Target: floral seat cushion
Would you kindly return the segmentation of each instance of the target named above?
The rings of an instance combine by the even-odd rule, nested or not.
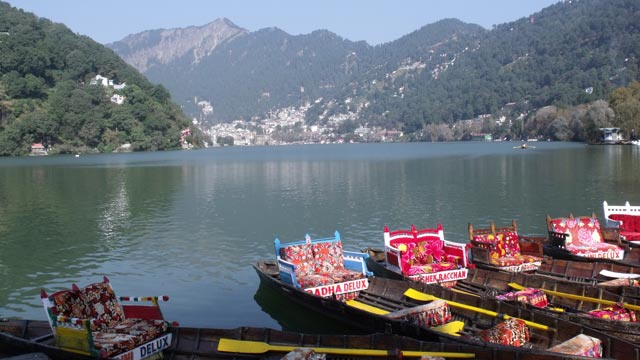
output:
[[[587,314],[590,316],[606,319],[614,320],[618,321],[635,322],[637,321],[635,312],[627,309],[622,306],[616,304],[616,305],[606,307],[589,311]]]
[[[325,274],[313,274],[307,275],[296,276],[298,282],[303,289],[320,286],[333,284],[336,282],[329,275]]]
[[[411,241],[399,243],[395,244],[401,252],[401,257],[400,261],[402,270],[405,274],[409,275],[424,274],[450,270],[457,268],[461,258],[454,256],[446,255],[443,248],[444,242],[439,239],[435,238],[419,242]]]
[[[55,309],[56,315],[60,316],[64,316],[72,318],[84,318],[82,302],[80,295],[78,291],[70,290],[63,290],[53,294],[49,297]]]
[[[560,344],[548,349],[549,351],[559,353],[570,355],[583,356],[594,358],[601,358],[603,350],[601,344],[601,340],[582,334],[580,334]]]
[[[573,254],[590,257],[599,257],[598,254],[604,254],[610,252],[617,254],[617,257],[622,257],[622,249],[614,244],[605,243],[601,233],[599,221],[591,217],[580,217],[576,218],[558,218],[550,220],[549,224],[551,230],[555,232],[567,234],[565,241],[565,248]]]
[[[121,323],[125,318],[124,313],[119,303],[115,294],[109,284],[104,282],[91,284],[79,290],[80,296],[82,302],[84,318],[95,319],[101,328],[103,330]]]
[[[343,268],[338,268],[325,275],[329,276],[336,283],[344,282],[363,278],[366,276],[362,273],[350,270]]]
[[[117,333],[97,332],[92,332],[95,348],[101,352],[101,357],[105,358],[131,350],[137,346],[136,337],[133,335]]]
[[[489,329],[481,331],[479,335],[481,339],[487,342],[518,347],[524,346],[523,345],[530,340],[530,332],[525,322],[519,319],[511,318]]]
[[[502,267],[518,266],[524,263],[540,262],[543,259],[530,255],[522,255],[519,243],[519,238],[517,233],[513,231],[507,231],[494,234],[475,235],[473,238],[475,245],[490,250],[490,263],[495,266]]]
[[[344,259],[342,245],[340,241],[328,241],[326,242],[320,242],[312,244],[313,260],[316,273],[329,273],[336,269],[344,269]]]
[[[527,288],[522,290],[513,292],[509,292],[501,295],[496,296],[497,299],[507,301],[516,301],[532,305],[541,308],[545,308],[548,304],[548,300],[546,295],[543,290],[534,288]]]
[[[325,242],[314,243],[312,246],[314,261],[315,272],[318,274],[325,274],[331,278],[336,283],[359,279],[366,276],[362,273],[344,268],[344,257],[341,241],[329,241]]]
[[[281,251],[282,252],[281,256],[286,260],[292,263],[296,266],[295,272],[297,278],[306,275],[311,275],[315,274],[314,256],[312,250],[312,246],[309,244],[302,244],[300,245],[294,245],[283,247]]]
[[[388,317],[395,319],[402,319],[419,326],[428,327],[434,327],[448,323],[452,318],[452,314],[448,303],[442,299],[438,299],[427,304],[418,306],[414,308],[406,309],[401,310],[387,314]]]
[[[168,331],[168,323],[162,320],[152,320],[129,318],[130,319],[125,319],[120,323],[114,326],[110,327],[108,332],[111,332],[121,334],[126,334],[135,336],[136,345],[140,345],[157,337]]]
[[[458,267],[455,263],[449,262],[441,262],[439,263],[435,263],[424,265],[416,265],[405,268],[403,270],[406,274],[410,275],[426,274],[455,269]]]

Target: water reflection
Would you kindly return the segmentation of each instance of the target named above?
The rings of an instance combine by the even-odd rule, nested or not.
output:
[[[261,282],[254,296],[254,299],[261,309],[279,323],[282,330],[297,332],[317,334],[339,334],[350,333],[355,334],[362,333],[362,331],[345,325],[331,318],[309,310],[305,307],[289,300],[285,295],[267,284]]]
[[[441,223],[448,240],[467,242],[467,223],[486,225],[490,221],[505,225],[515,218],[524,234],[544,234],[546,213],[553,215],[602,213],[602,202],[640,204],[640,147],[542,143],[526,151],[513,149],[513,143],[498,143],[412,144],[382,144],[248,148],[222,148],[199,151],[39,158],[0,158],[0,316],[44,317],[38,295],[40,287],[53,291],[73,284],[93,283],[108,274],[120,294],[136,296],[168,294],[172,300],[163,307],[167,316],[186,325],[205,326],[271,325],[275,321],[261,309],[265,302],[252,264],[259,259],[274,258],[273,238],[278,237],[283,241],[300,240],[307,232],[313,237],[326,237],[339,230],[346,250],[382,245],[382,228],[388,224],[391,228],[428,227]],[[277,314],[281,300],[267,294],[266,304],[272,303],[273,319],[288,316]]]

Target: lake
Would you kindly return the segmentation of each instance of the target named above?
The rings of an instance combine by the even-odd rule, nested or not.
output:
[[[441,222],[447,239],[466,243],[468,222],[484,227],[493,219],[498,226],[517,219],[521,234],[546,234],[545,216],[596,214],[602,220],[602,202],[640,205],[640,146],[589,146],[581,144],[546,142],[529,143],[530,149],[519,149],[519,142],[457,142],[437,143],[312,145],[272,147],[226,147],[193,151],[10,158],[0,158],[0,317],[46,319],[40,300],[40,288],[50,293],[77,283],[80,287],[108,276],[118,296],[170,295],[170,301],[161,305],[166,318],[187,326],[225,327],[260,326],[310,331],[329,331],[334,325],[318,317],[305,315],[277,294],[260,287],[258,276],[251,266],[257,259],[275,258],[273,242],[276,237],[285,242],[303,239],[307,233],[314,237],[327,237],[339,230],[346,250],[383,245],[382,228],[399,229],[434,227]]]

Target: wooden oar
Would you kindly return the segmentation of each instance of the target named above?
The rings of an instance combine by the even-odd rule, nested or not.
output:
[[[640,311],[640,306],[608,300],[596,298],[582,296],[575,294],[565,293],[539,288],[547,294],[560,297],[576,300],[598,303],[604,305],[612,305],[621,304],[624,308],[636,311]],[[516,283],[509,283],[508,285],[514,289],[521,290],[526,287]]]
[[[251,354],[261,354],[269,351],[288,352],[302,347],[311,349],[318,353],[330,354],[347,355],[374,356],[389,356],[391,351],[378,349],[357,349],[339,348],[317,347],[301,346],[279,345],[274,345],[263,342],[240,340],[221,338],[218,345],[218,351]],[[430,352],[401,350],[402,355],[408,357],[419,357],[426,356],[452,358],[475,358],[475,354],[471,353],[445,352]]]
[[[434,330],[441,333],[445,333],[454,336],[460,336],[459,332],[463,330],[464,326],[465,325],[463,321],[453,321],[448,323],[438,326],[431,328]],[[372,313],[379,315],[388,315],[392,313],[387,310],[383,309],[352,299],[346,302],[347,305]]]
[[[549,327],[545,325],[510,316],[506,314],[502,314],[489,310],[447,300],[445,300],[449,305],[454,307],[468,310],[480,313],[499,318],[505,320],[512,318],[518,319],[525,322],[528,326],[539,329],[544,330],[549,330]],[[403,294],[406,296],[413,299],[421,301],[431,301],[440,299],[432,295],[423,293],[412,288],[410,288]]]

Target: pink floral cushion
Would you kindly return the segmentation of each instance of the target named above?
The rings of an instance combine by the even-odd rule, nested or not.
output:
[[[521,254],[519,242],[519,237],[517,233],[512,231],[508,231],[506,232],[497,234],[499,241],[502,241],[505,252],[507,256],[517,256]]]
[[[632,322],[636,322],[636,316],[635,312],[627,309],[620,305],[615,305],[606,307],[590,311],[587,314],[591,316],[606,319],[621,321]]]
[[[314,264],[314,258],[311,245],[309,244],[302,244],[300,245],[294,245],[283,247],[281,250],[281,255],[283,259],[290,262],[296,266],[296,271],[295,269],[296,276],[311,275],[315,273]]]
[[[344,268],[344,259],[341,241],[327,241],[323,242],[318,242],[313,244],[312,247],[315,269],[315,273],[329,273],[336,269],[340,269]]]
[[[551,230],[560,233],[568,234],[565,244],[567,247],[571,245],[580,246],[590,245],[595,243],[599,243],[603,241],[598,220],[590,217],[580,217],[575,219],[567,218],[558,218],[550,220]]]
[[[570,355],[584,356],[594,358],[601,358],[603,350],[601,344],[601,340],[582,334],[580,334],[560,344],[550,348],[549,351]]]
[[[532,305],[541,308],[545,308],[548,304],[548,300],[546,294],[541,289],[531,288],[527,288],[520,291],[513,292],[509,292],[495,297],[500,300],[512,301],[516,301]]]

